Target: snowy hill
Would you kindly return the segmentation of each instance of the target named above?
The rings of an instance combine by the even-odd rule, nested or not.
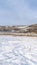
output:
[[[35,25],[28,25],[30,26],[23,25],[11,26],[0,26],[0,34],[11,35],[34,35],[32,34],[37,35],[37,24],[33,24]]]

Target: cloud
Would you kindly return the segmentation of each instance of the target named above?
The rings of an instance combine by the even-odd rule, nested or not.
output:
[[[0,4],[0,21],[1,21],[0,24],[6,24],[6,25],[9,24],[9,25],[12,25],[12,24],[14,25],[14,24],[16,25],[16,24],[31,24],[36,22],[37,23],[37,9],[36,8],[37,8],[37,5],[35,4],[37,0],[7,0],[5,1],[5,0],[0,0],[0,2],[1,4]],[[34,3],[33,3],[34,2]],[[35,5],[36,5],[36,6]],[[34,8],[35,7],[35,8]]]

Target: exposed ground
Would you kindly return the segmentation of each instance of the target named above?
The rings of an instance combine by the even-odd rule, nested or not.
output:
[[[30,25],[28,26],[24,25],[12,26],[0,26],[0,35],[8,35],[21,36],[37,36],[37,24],[33,24],[35,25]]]

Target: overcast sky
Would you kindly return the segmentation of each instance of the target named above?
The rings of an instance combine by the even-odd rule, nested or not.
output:
[[[0,0],[0,25],[23,25],[36,24],[37,22],[37,0]]]

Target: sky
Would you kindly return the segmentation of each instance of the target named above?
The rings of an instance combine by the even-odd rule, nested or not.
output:
[[[30,24],[36,24],[37,22],[37,0],[0,0],[0,25],[30,25],[28,24],[32,25]]]

